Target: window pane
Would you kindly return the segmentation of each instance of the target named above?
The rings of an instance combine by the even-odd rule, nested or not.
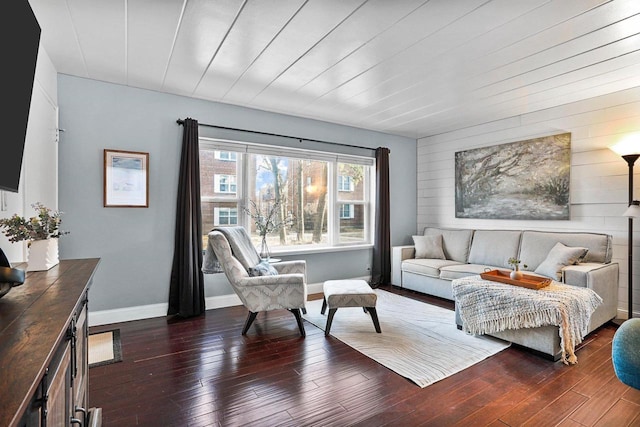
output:
[[[354,190],[353,179],[351,176],[347,175],[339,175],[338,178],[338,191],[352,191]]]
[[[203,248],[206,248],[208,234],[214,226],[231,225],[238,225],[238,202],[220,202],[202,201],[201,203],[203,231]]]
[[[340,226],[339,243],[362,243],[366,241],[365,226],[365,212],[364,205],[358,204],[340,204],[340,217],[339,222]]]
[[[338,163],[338,201],[349,201],[353,200],[358,201],[365,201],[365,170],[370,168],[361,165],[342,163]]]
[[[215,151],[215,158],[219,160],[228,161],[236,161],[237,159],[237,153],[233,152],[223,151]]]
[[[236,177],[232,175],[228,175],[214,174],[214,183],[215,193],[223,193],[230,194],[228,193],[234,194],[237,192]]]
[[[234,158],[237,153],[222,152],[205,149],[200,149],[200,167],[201,197],[227,197],[234,196],[237,191],[237,187],[238,165],[236,161],[232,161],[224,160],[220,158],[223,153],[232,154]]]
[[[262,215],[267,215],[276,203],[281,202],[275,218],[281,222],[290,219],[291,226],[274,233],[268,239],[269,247],[328,243],[327,228],[327,182],[329,166],[327,162],[251,154],[248,159],[249,176],[248,187],[248,194]],[[260,239],[253,221],[250,230],[256,244]]]
[[[278,210],[274,211],[276,222],[286,221],[289,225],[283,229],[270,233],[267,237],[268,246],[275,254],[280,250],[293,250],[300,246],[320,246],[370,243],[371,235],[372,202],[370,198],[370,186],[373,167],[365,165],[355,158],[353,164],[343,157],[341,162],[331,160],[331,156],[314,156],[315,152],[266,147],[238,148],[233,144],[203,140],[200,153],[202,205],[204,244],[208,244],[206,234],[215,226],[243,225],[248,229],[256,247],[260,245],[261,237],[256,229],[255,220],[249,217],[243,209],[255,203],[255,209],[264,216],[278,203]]]

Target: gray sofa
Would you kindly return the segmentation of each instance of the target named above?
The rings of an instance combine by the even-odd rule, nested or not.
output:
[[[509,230],[481,230],[426,227],[423,235],[441,239],[444,258],[415,258],[415,246],[398,246],[392,248],[392,284],[453,301],[451,282],[453,279],[479,274],[488,269],[512,269],[507,260],[512,257],[522,260],[520,268],[527,274],[536,275],[535,271],[558,242],[569,247],[583,247],[589,250],[579,264],[566,266],[561,269],[558,279],[566,284],[591,288],[603,298],[603,304],[592,314],[589,333],[617,316],[618,264],[612,262],[612,236],[605,234],[569,232],[553,232]],[[557,325],[544,327],[503,331],[491,335],[536,351],[555,360],[561,356],[560,341]],[[461,325],[460,317],[456,314],[456,322]]]

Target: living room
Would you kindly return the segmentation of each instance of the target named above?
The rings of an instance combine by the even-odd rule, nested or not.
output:
[[[93,385],[98,387],[106,424],[132,422],[123,412],[137,410],[115,394],[111,410],[104,401],[110,380],[118,392],[126,393],[117,375],[144,377],[143,371],[132,373],[143,360],[177,353],[166,348],[194,331],[226,341],[225,348],[248,353],[239,355],[264,364],[261,369],[243,366],[236,382],[224,376],[228,388],[240,393],[240,384],[254,374],[265,386],[248,391],[260,401],[228,399],[233,413],[224,419],[192,420],[192,424],[277,424],[276,419],[241,417],[254,404],[262,410],[270,404],[260,396],[281,392],[290,399],[296,386],[300,400],[317,399],[311,388],[319,390],[314,422],[299,417],[298,424],[322,424],[322,406],[326,408],[326,425],[364,422],[417,424],[422,415],[424,422],[454,424],[447,407],[452,398],[458,413],[466,398],[487,412],[495,406],[527,407],[530,418],[511,418],[513,426],[531,419],[551,424],[553,409],[571,400],[575,409],[593,382],[606,381],[620,406],[638,410],[640,395],[617,383],[603,347],[610,346],[615,325],[600,331],[578,352],[580,364],[568,368],[512,347],[469,371],[420,389],[334,339],[326,342],[321,330],[308,324],[306,343],[301,343],[289,313],[269,313],[244,342],[240,333],[245,313],[224,274],[205,274],[206,318],[181,325],[166,321],[173,255],[182,131],[176,120],[192,117],[200,123],[341,144],[324,146],[323,151],[353,155],[385,147],[389,148],[390,246],[410,245],[426,226],[478,229],[559,231],[609,233],[613,238],[613,261],[620,266],[617,319],[628,318],[628,219],[622,216],[628,204],[628,165],[609,148],[629,134],[640,131],[640,84],[634,24],[640,11],[633,1],[591,2],[536,2],[510,10],[504,2],[469,2],[467,13],[461,9],[433,15],[432,21],[460,18],[473,11],[477,20],[505,7],[505,13],[473,40],[434,39],[431,46],[445,46],[429,58],[455,61],[429,65],[429,59],[420,61],[428,77],[439,76],[439,66],[474,68],[473,60],[448,57],[445,49],[473,52],[478,74],[462,74],[462,80],[438,78],[436,87],[415,79],[420,96],[398,97],[396,104],[366,103],[367,95],[378,102],[385,97],[374,93],[390,76],[368,82],[344,79],[314,93],[319,105],[303,110],[307,92],[287,89],[286,80],[305,68],[281,72],[259,63],[252,69],[253,59],[242,58],[244,70],[230,78],[221,72],[216,82],[230,89],[236,77],[242,82],[235,102],[226,102],[204,71],[213,63],[216,44],[187,72],[180,72],[178,58],[190,56],[185,40],[179,39],[175,21],[156,33],[165,57],[148,55],[157,20],[148,28],[143,16],[156,7],[163,18],[222,27],[210,35],[226,48],[243,37],[227,30],[249,13],[278,16],[277,6],[251,8],[251,2],[214,2],[208,14],[222,9],[227,27],[203,20],[187,21],[199,11],[192,1],[160,6],[132,0],[110,10],[102,1],[68,6],[34,0],[29,1],[42,28],[20,191],[4,193],[2,217],[18,214],[31,217],[31,203],[39,202],[63,212],[63,228],[71,233],[60,238],[60,259],[100,258],[89,293],[89,326],[98,331],[120,323],[123,345],[133,344],[126,372],[115,373],[120,363],[89,370],[89,401]],[[571,133],[570,219],[534,221],[456,218],[454,153],[560,133]],[[149,153],[149,192],[147,208],[104,208],[103,157],[105,149]],[[320,294],[324,281],[369,277],[372,260],[372,241],[357,248],[275,253],[280,258],[306,260],[309,294]],[[316,381],[288,384],[284,364],[264,362],[275,348],[284,359],[305,363],[277,345],[278,340],[313,359],[328,351],[330,360],[316,364]],[[321,20],[327,35],[334,24],[338,34],[349,34],[347,24],[385,15],[366,11],[386,7],[374,2],[348,2]],[[529,42],[482,45],[501,31],[535,21],[528,14],[557,17],[541,27],[558,40],[544,44],[532,28]],[[199,126],[200,137],[300,148],[298,139],[253,136],[232,130]],[[584,389],[553,397],[548,393],[539,407],[524,405],[524,397],[547,379],[571,388],[581,381]],[[314,49],[338,49],[339,43],[311,34],[290,50],[311,61]],[[342,88],[353,96],[368,87],[370,92],[341,105],[320,103],[323,93]],[[0,246],[13,264],[26,261],[27,245],[10,243],[0,235]],[[184,77],[195,86],[200,78],[218,101],[204,99],[176,85]],[[451,84],[470,85],[476,90],[456,105],[446,94]],[[377,392],[386,383],[399,390],[396,402],[387,389],[387,407],[376,413]],[[511,400],[489,387],[490,370],[509,371],[495,382],[510,391]],[[584,54],[594,51],[588,66],[572,63],[564,44]],[[213,404],[210,412],[226,410],[205,393],[220,394],[218,388],[200,392],[196,397]],[[271,109],[249,100],[264,87],[270,97]],[[151,414],[164,408],[143,409],[137,423],[153,426]],[[461,105],[490,98],[492,106],[468,111]],[[167,378],[155,391],[136,385],[132,390],[154,396],[171,383]],[[453,308],[446,302],[405,291],[405,295]],[[405,15],[429,2],[402,2]],[[389,48],[381,64],[388,65],[401,48]],[[522,62],[513,62],[519,49],[532,49]],[[76,39],[70,53],[55,41]],[[503,68],[492,71],[489,61],[500,56]],[[535,61],[548,60],[553,79]],[[266,373],[282,368],[282,383]],[[614,406],[613,402],[594,417],[593,425]],[[389,27],[403,16],[398,12],[387,19]],[[153,399],[139,399],[140,406],[154,406]],[[261,67],[269,69],[265,81],[259,76]],[[200,354],[206,366],[216,359]],[[176,351],[196,352],[188,344]],[[520,388],[508,384],[516,378],[522,381]],[[184,415],[190,411],[176,406],[175,413]],[[365,47],[369,39],[358,36],[358,43]],[[333,419],[339,408],[348,416]],[[491,75],[489,82],[469,81]],[[412,83],[405,84],[403,93],[412,92]],[[315,5],[310,16],[327,6]],[[178,421],[165,414],[168,426]],[[208,369],[234,369],[228,364]],[[586,44],[573,48],[574,38]],[[376,383],[365,384],[372,372]],[[333,63],[314,70],[318,75]],[[190,386],[180,383],[183,396]],[[356,382],[366,391],[354,392]],[[264,86],[256,90],[254,77]],[[176,51],[166,50],[177,40]],[[334,373],[331,360],[340,362]],[[233,51],[220,51],[234,59]],[[156,370],[171,368],[157,363]],[[364,85],[357,90],[345,84]]]

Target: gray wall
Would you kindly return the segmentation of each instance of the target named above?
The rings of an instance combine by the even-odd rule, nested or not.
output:
[[[406,244],[416,229],[416,140],[323,122],[117,85],[63,75],[58,75],[58,91],[60,114],[60,127],[64,129],[59,146],[59,207],[64,213],[64,228],[72,232],[60,240],[61,258],[100,257],[101,261],[91,291],[91,311],[96,311],[163,303],[167,303],[173,248],[178,175],[182,130],[175,119],[190,117],[200,122],[370,147],[387,146],[391,151],[390,164],[391,186],[391,240],[393,245]],[[103,208],[103,152],[105,148],[150,152],[150,208]],[[364,276],[371,259],[371,249],[342,252],[309,254],[284,259],[307,259],[309,283],[317,283],[330,279]],[[205,275],[207,297],[232,294],[232,290],[223,275]]]

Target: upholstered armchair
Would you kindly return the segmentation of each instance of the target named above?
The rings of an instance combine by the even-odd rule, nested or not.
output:
[[[306,260],[288,261],[270,264],[262,262],[249,236],[243,227],[222,227],[214,228],[208,235],[208,245],[205,254],[205,268],[218,263],[243,304],[249,311],[242,333],[245,335],[259,312],[280,309],[286,309],[293,313],[295,317],[302,337],[306,336],[301,315],[301,310],[305,312],[305,305],[307,298],[306,271]]]

